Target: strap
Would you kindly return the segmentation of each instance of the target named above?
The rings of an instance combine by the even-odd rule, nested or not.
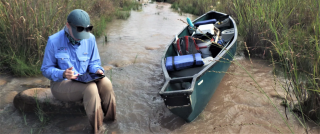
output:
[[[179,50],[177,50],[180,55],[182,55],[180,45],[180,37],[177,41],[177,49]]]
[[[185,36],[186,44],[186,54],[189,54],[189,36]]]
[[[195,54],[191,54],[193,55],[193,61],[194,59],[193,66],[196,66],[196,61]]]
[[[177,70],[175,65],[174,62],[174,57],[176,56],[172,56],[172,65],[175,72]]]
[[[191,39],[193,40],[196,50],[199,52],[201,52],[199,48],[194,39],[194,38]]]

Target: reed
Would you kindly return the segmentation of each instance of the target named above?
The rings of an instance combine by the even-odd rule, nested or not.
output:
[[[82,9],[88,12],[91,18],[91,22],[94,26],[93,34],[99,38],[103,33],[107,23],[116,17],[114,12],[121,10],[139,9],[139,4],[131,0],[93,0],[89,1],[81,0],[51,0],[40,2],[36,0],[1,0],[0,5],[0,72],[10,72],[17,76],[32,76],[41,74],[40,69],[45,48],[48,37],[49,36],[62,29],[66,22],[67,15],[74,9]],[[126,19],[131,13],[126,13]]]
[[[26,117],[26,115],[23,111],[22,113],[24,121],[24,125],[28,125]]]
[[[302,124],[306,124],[306,118],[314,120],[318,125],[320,122],[320,114],[319,107],[320,101],[319,90],[319,76],[320,70],[318,69],[319,65],[319,34],[320,30],[319,11],[319,2],[314,0],[299,1],[291,2],[286,0],[282,0],[274,2],[266,1],[257,2],[253,1],[244,1],[236,0],[234,8],[235,14],[240,26],[240,33],[248,44],[250,44],[250,50],[254,55],[271,60],[270,56],[274,58],[275,68],[282,71],[284,78],[288,80],[288,81],[283,87],[287,94],[293,94],[293,97],[299,101],[289,110],[297,112],[302,114]]]
[[[312,119],[318,126],[320,122],[320,98],[319,91],[320,57],[320,49],[319,45],[320,31],[320,2],[317,0],[306,0],[302,1],[296,0],[279,0],[275,1],[269,0],[228,0],[220,1],[204,0],[200,1],[196,0],[171,0],[173,8],[186,12],[200,15],[208,11],[213,10],[224,12],[232,16],[237,22],[239,34],[247,44],[248,54],[254,57],[259,57],[270,61],[275,67],[275,71],[281,71],[284,77],[288,81],[282,86],[288,95],[292,93],[292,97],[299,101],[290,107],[291,112],[299,113],[301,118],[300,122],[305,128],[306,120]],[[287,103],[291,102],[288,100],[283,100]],[[242,50],[246,52],[247,50]]]

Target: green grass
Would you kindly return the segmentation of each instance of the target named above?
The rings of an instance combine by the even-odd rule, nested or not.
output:
[[[0,5],[0,73],[9,72],[17,76],[33,76],[41,74],[40,69],[45,48],[48,37],[49,36],[62,29],[66,22],[67,15],[74,9],[83,9],[89,13],[91,21],[95,28],[92,32],[97,38],[102,36],[108,22],[115,18],[127,19],[130,15],[130,9],[139,9],[141,5],[132,0],[93,0],[89,1],[83,0],[51,0],[39,2],[36,0],[1,0]],[[126,13],[119,13],[120,10]]]
[[[22,113],[24,121],[24,124],[27,125],[28,125],[26,117],[26,115],[23,111]]]
[[[233,13],[239,24],[240,35],[244,37],[250,48],[250,53],[264,56],[275,63],[276,69],[281,70],[283,73],[285,78],[290,81],[282,87],[287,93],[293,93],[298,102],[290,110],[294,110],[304,114],[306,116],[301,116],[302,120],[301,123],[305,124],[306,118],[310,118],[318,124],[320,123],[320,119],[319,102],[320,98],[319,93],[319,76],[320,70],[318,70],[320,57],[319,41],[318,41],[320,29],[319,28],[319,1],[310,0],[291,2],[286,0],[282,0],[273,2],[264,2],[244,1],[236,0]]]
[[[136,62],[137,58],[139,54],[137,54],[133,63],[134,65]]]
[[[110,80],[112,83],[112,69],[110,69]]]
[[[38,96],[37,90],[35,90],[34,95],[35,93],[34,98],[36,102],[37,107],[35,111],[37,111],[35,113],[38,117],[39,121],[44,125],[45,125],[48,119],[46,118],[46,114],[45,113],[42,109],[42,107],[39,102],[38,98],[37,94]]]
[[[320,73],[320,48],[319,44],[320,34],[320,2],[317,0],[306,0],[302,1],[296,0],[279,0],[275,1],[265,0],[226,0],[222,1],[200,0],[172,0],[172,8],[185,12],[200,15],[211,10],[215,10],[229,14],[234,18],[237,24],[239,35],[247,45],[249,53],[247,55],[263,58],[270,61],[274,66],[276,71],[282,71],[282,76],[289,81],[282,85],[284,91],[291,93],[299,101],[294,106],[289,108],[289,110],[297,112],[303,115],[298,119],[305,129],[306,119],[312,119],[318,126],[320,122],[320,97],[319,93]],[[242,50],[246,52],[248,50]]]
[[[126,19],[130,17],[130,11],[126,11],[118,10],[115,12],[116,17],[119,19]]]

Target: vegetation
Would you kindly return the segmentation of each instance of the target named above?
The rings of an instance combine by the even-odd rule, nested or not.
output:
[[[131,9],[138,9],[141,5],[133,0],[93,0],[89,1],[83,0],[52,0],[39,2],[36,0],[1,0],[0,5],[0,72],[10,72],[17,76],[32,76],[41,74],[40,69],[45,48],[48,37],[49,36],[62,29],[66,22],[67,15],[74,9],[82,9],[88,12],[91,18],[91,22],[94,26],[93,34],[98,37],[102,36],[107,23],[116,17],[125,19],[129,17]]]
[[[272,62],[276,69],[281,71],[287,82],[282,88],[287,91],[288,95],[292,94],[292,97],[299,101],[289,109],[300,114],[303,120],[311,119],[318,124],[320,123],[320,90],[319,86],[320,66],[320,46],[319,42],[320,36],[320,2],[317,0],[306,0],[302,1],[296,0],[292,1],[288,0],[226,0],[222,1],[202,0],[171,0],[173,3],[172,7],[181,11],[200,15],[212,9],[230,14],[235,19],[238,24],[239,33],[247,45],[251,55],[266,59]],[[285,105],[288,105],[289,100],[284,100]]]

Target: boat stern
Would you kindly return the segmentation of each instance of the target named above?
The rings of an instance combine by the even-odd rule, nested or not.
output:
[[[192,83],[193,77],[185,77],[187,78],[172,79],[166,82],[162,88],[163,89],[159,92],[164,101],[166,107],[173,113],[186,120],[193,111],[192,102],[192,98],[191,96],[193,91],[192,86],[193,88]]]

